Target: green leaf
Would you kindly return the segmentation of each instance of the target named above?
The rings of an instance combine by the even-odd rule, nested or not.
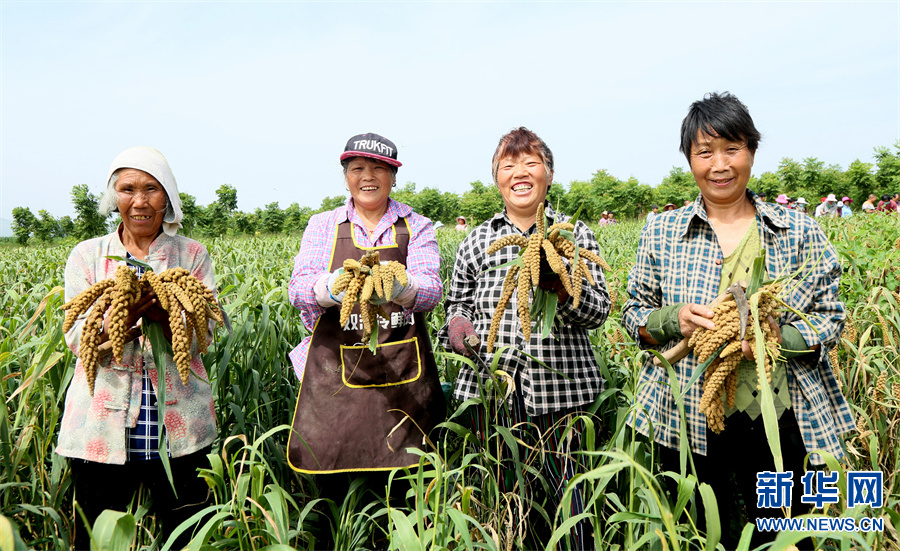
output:
[[[719,542],[721,537],[721,528],[717,502],[716,497],[711,487],[705,483],[700,483],[699,490],[701,495],[705,510],[707,534],[706,549],[715,549]]]
[[[135,520],[132,514],[107,509],[102,512],[95,521],[92,533],[92,550],[103,551],[128,551],[134,538],[136,526]]]
[[[123,257],[114,255],[109,255],[105,257],[117,261],[124,262],[131,265],[140,267],[146,270],[153,271],[153,268],[147,263],[136,259]]]
[[[166,382],[167,360],[167,353],[172,354],[171,345],[165,337],[161,324],[154,322],[150,322],[147,318],[143,318],[142,325],[145,334],[150,342],[154,361],[157,368],[157,386],[156,391],[157,395],[159,447],[158,453],[173,491],[177,498],[177,491],[175,487],[169,460],[165,434]]]
[[[753,326],[756,348],[755,352],[760,391],[759,398],[766,436],[772,453],[776,471],[784,471],[784,462],[780,442],[780,438],[777,415],[775,411],[773,394],[765,372],[765,355],[767,351],[765,344],[765,336],[761,328],[759,318],[759,294],[754,294],[750,299],[750,307],[753,318]],[[765,319],[762,323],[769,323]]]
[[[376,356],[378,341],[379,324],[376,318],[375,324],[374,322],[373,327],[369,340],[368,347],[372,354]]]
[[[546,338],[550,335],[553,324],[556,317],[558,304],[558,294],[553,292],[545,292],[546,296],[542,314],[543,318],[542,339]]]

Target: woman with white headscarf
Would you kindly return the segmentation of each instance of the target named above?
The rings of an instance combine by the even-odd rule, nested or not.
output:
[[[152,494],[162,544],[173,529],[205,505],[208,490],[205,481],[197,476],[196,468],[209,466],[206,456],[217,433],[211,385],[196,346],[192,343],[191,375],[186,385],[181,382],[171,352],[166,352],[164,442],[159,441],[156,394],[160,378],[149,343],[140,336],[125,345],[122,363],[108,353],[99,357],[93,396],[89,391],[85,371],[79,358],[68,391],[56,453],[70,458],[76,498],[91,525],[103,509],[126,510],[141,484]],[[67,301],[100,280],[111,279],[122,262],[111,257],[135,259],[150,265],[156,273],[180,266],[215,291],[212,263],[204,245],[177,234],[183,214],[176,181],[163,154],[149,147],[133,147],[120,153],[109,168],[107,189],[100,206],[101,213],[119,212],[122,221],[113,233],[78,243],[67,260],[65,275],[65,295]],[[139,326],[142,319],[161,323],[166,338],[172,340],[167,315],[152,292],[144,295],[129,311],[127,327]],[[78,320],[64,338],[77,357],[84,318]],[[77,514],[74,549],[88,549],[91,543]],[[178,494],[176,499],[158,451],[165,450]],[[188,544],[189,530],[176,540],[176,549]],[[104,321],[100,342],[108,340],[108,320]],[[128,264],[141,274],[144,269]]]

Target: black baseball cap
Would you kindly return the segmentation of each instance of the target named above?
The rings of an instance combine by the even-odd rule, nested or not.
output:
[[[394,167],[399,167],[403,165],[397,159],[397,149],[394,143],[386,138],[374,133],[367,133],[354,136],[349,139],[343,152],[340,157],[341,161],[354,157],[360,156],[380,160]]]

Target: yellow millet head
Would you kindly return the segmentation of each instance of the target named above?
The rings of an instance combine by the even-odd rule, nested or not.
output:
[[[499,238],[492,243],[487,250],[485,254],[492,254],[504,247],[516,245],[521,248],[527,247],[528,239],[524,236],[516,234],[511,234]]]
[[[493,349],[505,310],[511,299],[513,293],[517,287],[517,274],[519,270],[519,265],[510,266],[504,279],[501,296],[495,307],[489,331],[487,342],[487,352],[491,353]]]

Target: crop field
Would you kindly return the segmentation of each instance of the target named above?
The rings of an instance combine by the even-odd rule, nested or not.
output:
[[[232,334],[220,328],[204,359],[215,395],[219,435],[203,474],[212,491],[210,504],[188,529],[194,533],[191,549],[267,550],[310,549],[566,549],[569,527],[579,519],[549,507],[540,472],[541,449],[516,446],[508,430],[496,427],[483,448],[471,432],[465,405],[451,404],[446,422],[421,454],[420,469],[395,471],[391,483],[407,489],[402,499],[386,492],[366,491],[355,481],[343,502],[321,499],[315,478],[293,472],[286,463],[285,450],[298,384],[286,354],[308,333],[287,298],[287,284],[301,239],[296,235],[205,240],[213,260],[220,299],[232,322]],[[63,271],[73,241],[55,245],[0,248],[0,387],[4,398],[0,413],[0,550],[30,548],[51,550],[69,548],[75,515],[69,462],[54,453],[67,385],[76,364],[62,337]],[[580,457],[586,509],[598,549],[715,549],[721,538],[714,498],[689,472],[661,474],[655,464],[656,448],[624,423],[633,405],[643,354],[619,325],[628,273],[633,264],[642,222],[630,221],[595,229],[604,256],[613,269],[606,275],[614,304],[609,320],[591,336],[607,389],[578,421],[584,432],[580,449],[570,451]],[[848,506],[842,487],[840,501],[817,512],[823,516],[884,519],[883,532],[818,532],[814,541],[820,549],[900,549],[900,294],[900,217],[859,214],[849,219],[826,220],[823,224],[843,263],[841,294],[848,314],[841,345],[830,352],[839,381],[855,415],[857,430],[845,436],[846,459],[828,463],[831,471],[883,471],[884,507]],[[140,494],[126,514],[99,519],[105,549],[168,549],[167,543],[155,540],[155,518],[148,513],[146,496]],[[462,234],[447,227],[438,231],[445,283]],[[450,382],[464,365],[454,356],[435,350],[442,378]],[[445,322],[441,304],[427,318],[432,336]],[[803,534],[784,531],[771,549],[786,549]],[[671,499],[663,489],[670,478],[678,482],[678,496]],[[711,522],[707,532],[697,514],[702,503]],[[500,483],[503,470],[514,473],[512,488]],[[499,462],[497,451],[505,447],[515,460]]]

